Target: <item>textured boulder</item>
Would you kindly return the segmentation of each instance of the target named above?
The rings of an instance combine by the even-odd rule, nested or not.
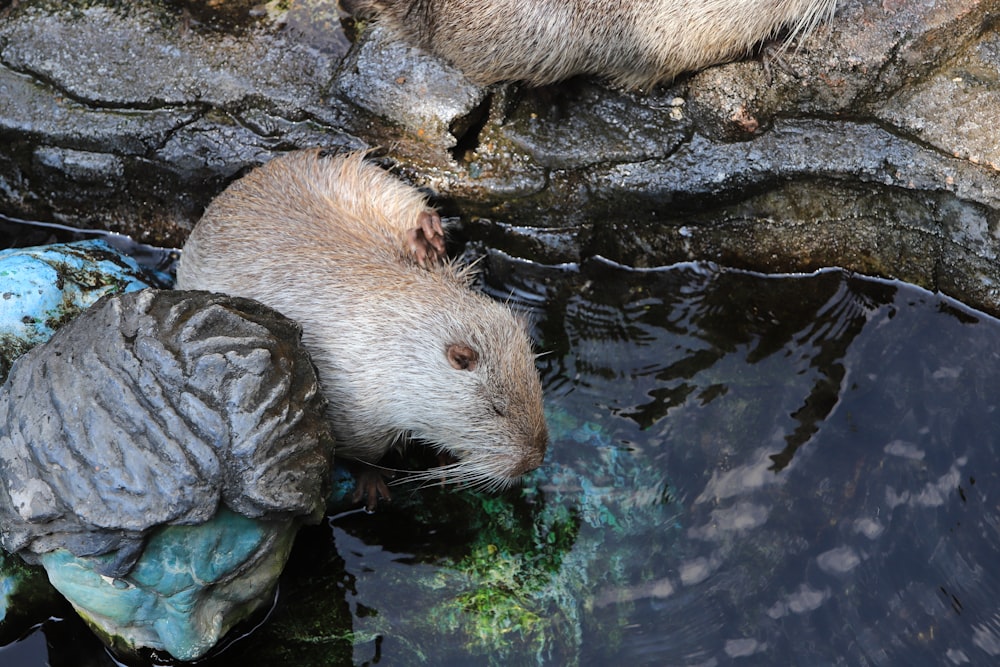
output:
[[[323,515],[333,447],[322,417],[324,404],[310,359],[298,343],[300,331],[295,323],[255,302],[199,292],[143,290],[104,299],[17,360],[0,392],[0,539],[5,549],[47,567],[50,579],[86,618],[118,646],[160,648],[186,660],[202,654],[230,627],[268,600],[298,526]],[[163,606],[186,608],[186,613],[163,613]]]

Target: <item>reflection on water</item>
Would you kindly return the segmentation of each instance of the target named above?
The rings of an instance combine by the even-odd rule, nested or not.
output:
[[[580,644],[585,664],[614,660],[658,664],[722,664],[741,657],[740,664],[985,664],[1000,655],[1000,615],[996,604],[1000,517],[996,496],[1000,423],[994,400],[995,379],[1000,373],[1000,328],[995,320],[910,286],[826,271],[812,276],[773,278],[694,265],[636,273],[593,261],[574,274],[556,276],[542,270],[515,290],[535,305],[544,346],[556,352],[543,358],[550,404],[601,426],[609,447],[626,448],[637,469],[658,470],[669,483],[672,503],[662,506],[664,521],[682,528],[668,531],[653,521],[606,555],[625,558],[622,587],[593,591],[594,611]],[[550,461],[572,467],[581,457],[573,442],[554,442]],[[607,641],[612,620],[618,628],[616,642]]]
[[[833,665],[987,664],[1000,657],[998,455],[1000,424],[993,397],[1000,366],[1000,325],[993,319],[911,286],[828,271],[807,276],[766,277],[696,264],[638,272],[594,260],[578,268],[515,264],[496,254],[487,263],[487,291],[531,310],[540,347],[553,443],[546,464],[522,489],[496,498],[446,489],[398,487],[395,502],[372,516],[348,512],[305,534],[289,563],[278,607],[263,628],[207,665],[245,664],[248,657],[293,664],[478,664]],[[0,649],[0,662],[8,666],[13,648]]]

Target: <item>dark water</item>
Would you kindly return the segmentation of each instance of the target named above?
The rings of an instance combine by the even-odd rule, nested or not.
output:
[[[697,264],[634,272],[595,259],[579,267],[540,267],[495,257],[487,261],[488,292],[523,305],[534,315],[553,438],[546,466],[520,489],[495,498],[438,488],[398,490],[395,502],[372,516],[346,512],[303,534],[282,581],[278,606],[261,629],[205,665],[288,664],[878,665],[984,665],[1000,659],[1000,494],[996,378],[1000,377],[1000,327],[996,320],[915,287],[830,271],[804,276],[766,277]],[[48,622],[0,651],[2,666],[114,664],[71,616]]]
[[[630,570],[630,586],[598,596],[593,635],[582,637],[583,663],[594,664],[611,659],[642,664],[838,664],[849,665],[990,664],[1000,652],[997,563],[1000,556],[996,388],[1000,364],[1000,331],[995,320],[913,287],[829,271],[811,276],[772,278],[693,266],[637,274],[595,263],[547,291],[546,336],[558,350],[546,369],[549,401],[602,425],[610,445],[626,448],[638,467],[660,470],[668,482],[678,529],[667,533],[652,525],[637,532],[636,561],[645,549],[656,554]],[[621,640],[609,651],[598,630],[616,616],[621,622]],[[557,443],[553,460],[572,461],[573,451]]]

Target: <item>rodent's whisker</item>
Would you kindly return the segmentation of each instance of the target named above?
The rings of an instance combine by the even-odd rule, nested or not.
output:
[[[439,484],[444,484],[468,490],[490,492],[496,492],[511,486],[512,480],[495,476],[489,473],[476,469],[467,462],[460,462],[419,471],[407,471],[405,479],[393,480],[392,484],[397,484],[418,482],[417,488],[425,488]]]
[[[388,466],[379,463],[375,463],[354,459],[355,462],[368,468],[374,469],[382,472],[386,472],[401,475],[409,475],[412,471],[405,469]],[[391,483],[395,483],[394,479]]]

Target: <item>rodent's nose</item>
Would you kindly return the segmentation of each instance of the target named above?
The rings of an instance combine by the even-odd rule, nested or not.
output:
[[[547,447],[548,441],[547,431],[544,431],[531,439],[522,450],[522,456],[517,465],[512,472],[511,477],[518,477],[537,468],[542,464]]]

